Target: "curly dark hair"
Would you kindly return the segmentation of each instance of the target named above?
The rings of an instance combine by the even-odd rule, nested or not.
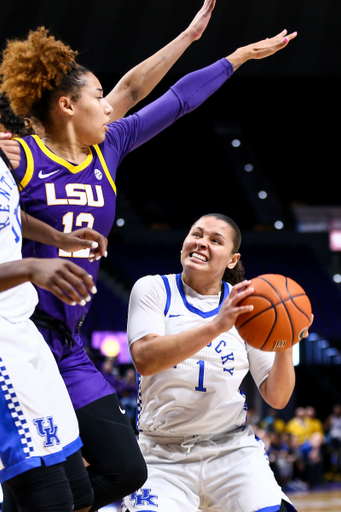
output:
[[[76,63],[77,52],[54,37],[43,26],[34,31],[30,31],[26,40],[7,41],[7,45],[3,53],[3,58],[0,68],[0,78],[1,82],[0,91],[7,96],[15,114],[23,118],[33,114],[43,125],[49,120],[49,115],[55,92],[71,93],[73,100],[79,99],[80,90],[85,84],[85,74],[89,71]]]
[[[0,94],[0,130],[10,132],[14,135],[20,137],[25,137],[26,135],[30,135],[34,133],[34,131],[32,128],[26,127],[24,119],[23,119],[15,114],[14,113],[10,105],[8,98],[4,94]]]

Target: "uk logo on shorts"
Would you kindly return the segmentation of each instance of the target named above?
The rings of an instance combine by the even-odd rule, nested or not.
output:
[[[149,489],[143,488],[145,489],[140,489],[140,490],[131,494],[130,499],[135,507],[140,506],[151,506],[158,507],[158,504],[154,501],[159,499],[157,495],[155,495],[151,494],[151,489]],[[144,510],[144,512],[149,512],[148,510]]]
[[[60,441],[57,434],[58,427],[54,424],[53,417],[51,416],[46,418],[39,418],[34,420],[34,424],[35,424],[39,435],[45,438],[44,445],[45,447],[49,447],[55,445],[59,445]]]

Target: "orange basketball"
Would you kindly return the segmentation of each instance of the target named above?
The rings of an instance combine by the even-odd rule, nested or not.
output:
[[[235,325],[241,337],[251,346],[266,351],[278,351],[287,349],[302,340],[310,325],[312,312],[310,301],[302,287],[293,280],[285,276],[274,274],[265,274],[252,279],[250,284],[254,289],[254,293],[242,301],[239,305],[253,305],[254,309],[249,313],[239,315]]]

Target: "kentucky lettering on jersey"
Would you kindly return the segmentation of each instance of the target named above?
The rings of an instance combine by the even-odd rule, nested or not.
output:
[[[258,387],[266,379],[273,364],[274,354],[260,351],[246,345],[234,327],[228,331],[222,333],[191,357],[171,368],[151,376],[139,376],[138,405],[138,426],[140,431],[148,435],[176,436],[211,435],[234,431],[243,427],[246,420],[246,398],[240,387],[245,375],[250,371]],[[220,295],[208,296],[201,295],[182,282],[181,274],[164,276],[147,276],[137,281],[133,288],[130,299],[128,321],[128,340],[130,345],[136,341],[151,333],[161,336],[178,334],[200,326],[214,319],[232,287],[224,282],[224,292],[219,305]]]
[[[22,239],[21,224],[21,214],[18,188],[10,171],[5,164],[0,158],[0,241],[1,245],[0,258],[0,263],[21,260]],[[0,293],[0,316],[8,319],[12,321],[23,321],[30,317],[37,302],[37,295],[31,283],[24,283],[24,284]]]
[[[234,328],[222,334],[190,358],[170,369],[149,377],[139,376],[139,428],[142,432],[178,435],[216,434],[242,426],[246,421],[245,398],[239,391],[241,381],[249,370],[249,365],[245,343]],[[167,288],[167,305],[164,318],[165,328],[164,335],[176,334],[201,325],[212,320],[219,311],[218,298],[216,306],[212,311],[200,310],[188,303],[182,284],[181,275],[162,276]],[[225,298],[229,293],[229,287],[225,282],[224,293]]]

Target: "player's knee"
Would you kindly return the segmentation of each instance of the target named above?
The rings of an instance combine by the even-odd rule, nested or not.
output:
[[[122,491],[122,497],[132,493],[143,486],[147,479],[148,473],[146,463],[141,454],[139,458],[127,461],[124,468],[121,468],[120,481],[120,488]],[[113,480],[117,478],[117,473],[116,475],[112,474],[111,476]]]
[[[93,503],[94,499],[94,493],[92,487],[87,485],[83,485],[85,486],[79,487],[76,491],[74,488],[72,489],[74,505],[74,512],[85,512],[89,511]]]

